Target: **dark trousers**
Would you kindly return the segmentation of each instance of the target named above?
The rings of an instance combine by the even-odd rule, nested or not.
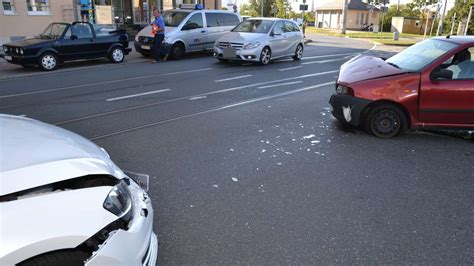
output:
[[[162,48],[162,43],[164,39],[164,34],[155,34],[154,39],[153,48],[154,58],[158,61],[159,61],[162,54],[165,54]]]

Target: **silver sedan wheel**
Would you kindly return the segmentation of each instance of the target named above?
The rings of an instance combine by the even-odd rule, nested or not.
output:
[[[119,48],[115,48],[112,52],[112,58],[114,62],[120,62],[124,59],[124,55],[123,50]]]
[[[261,64],[264,65],[268,64],[270,62],[271,56],[271,52],[268,47],[266,47],[262,50],[261,54],[260,59]]]
[[[47,54],[41,58],[41,64],[44,69],[48,70],[52,70],[56,67],[57,63],[57,61],[55,57],[53,55]]]
[[[296,56],[299,60],[300,59],[303,57],[303,49],[302,45],[298,45],[296,51]]]

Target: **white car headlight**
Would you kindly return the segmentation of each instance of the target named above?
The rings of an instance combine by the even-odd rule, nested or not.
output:
[[[17,48],[15,49],[16,53],[19,53],[19,48]]]
[[[3,49],[5,53],[9,51],[8,50],[7,46],[3,46]]]
[[[139,40],[139,36],[137,34],[135,37],[135,41],[138,42]]]
[[[256,48],[261,44],[258,42],[254,42],[244,45],[243,49],[252,49]]]
[[[24,52],[23,48],[20,48],[20,54],[23,55],[24,53]]]
[[[107,210],[126,221],[130,221],[132,217],[133,212],[133,208],[132,199],[131,193],[127,185],[130,184],[130,180],[126,179],[122,179],[117,185],[115,185],[109,193],[102,206]]]

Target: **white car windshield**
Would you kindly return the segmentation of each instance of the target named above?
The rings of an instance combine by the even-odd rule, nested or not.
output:
[[[458,46],[457,44],[445,41],[434,39],[430,39],[416,44],[408,48],[401,52],[386,60],[386,62],[392,65],[401,69],[412,71],[416,72],[421,70],[430,64],[438,58]]]
[[[235,27],[232,31],[235,32],[260,33],[268,33],[272,27],[273,21],[267,20],[245,20]]]
[[[165,24],[165,26],[172,27],[177,27],[190,13],[191,12],[179,11],[168,11],[163,13],[163,17]]]

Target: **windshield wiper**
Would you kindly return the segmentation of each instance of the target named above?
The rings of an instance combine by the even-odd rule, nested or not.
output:
[[[396,68],[401,69],[397,64],[390,62],[385,61],[390,65],[396,67]]]

